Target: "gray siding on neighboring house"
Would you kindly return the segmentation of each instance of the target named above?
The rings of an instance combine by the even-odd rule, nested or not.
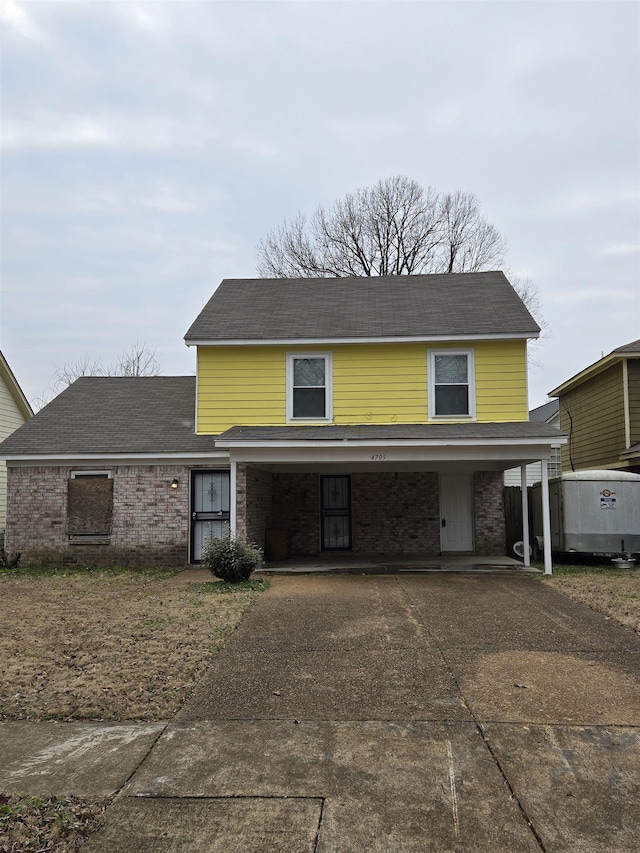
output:
[[[560,429],[569,435],[568,443],[563,448],[562,466],[564,471],[620,467],[620,454],[626,449],[624,409],[623,374],[622,363],[617,363],[560,396]]]

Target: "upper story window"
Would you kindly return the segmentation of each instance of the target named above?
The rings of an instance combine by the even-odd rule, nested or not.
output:
[[[330,421],[332,417],[332,397],[331,390],[332,362],[330,353],[290,353],[287,357],[287,421]]]
[[[436,419],[475,418],[475,371],[473,350],[429,351],[428,378],[429,416],[431,420]]]

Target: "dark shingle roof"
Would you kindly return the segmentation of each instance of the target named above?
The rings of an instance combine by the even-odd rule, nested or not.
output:
[[[620,347],[613,350],[613,353],[618,353],[622,354],[629,353],[633,353],[637,354],[640,353],[640,339]]]
[[[209,452],[214,449],[214,437],[194,435],[196,377],[81,377],[0,445],[0,456],[47,455],[188,453]]]
[[[544,423],[526,422],[504,422],[499,423],[414,424],[323,426],[247,427],[232,427],[217,438],[217,445],[222,448],[226,442],[239,441],[261,442],[268,441],[345,441],[448,440],[501,440],[522,439],[534,442],[540,438],[543,442],[565,436],[559,430]]]
[[[348,278],[248,279],[223,280],[185,336],[186,343],[221,342],[228,340],[297,340],[387,337],[423,337],[507,334],[537,336],[540,329],[502,272],[480,272],[476,273]]]
[[[547,422],[552,418],[559,413],[559,400],[554,399],[534,409],[529,412],[529,417],[531,421],[540,422]]]

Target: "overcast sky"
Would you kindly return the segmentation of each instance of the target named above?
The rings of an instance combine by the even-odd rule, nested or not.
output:
[[[27,2],[8,0],[2,5],[2,130],[0,347],[31,402],[45,395],[55,369],[89,355],[107,365],[138,341],[156,350],[163,374],[193,374],[196,354],[184,346],[183,335],[222,278],[256,276],[256,244],[275,224],[386,177],[400,173],[443,192],[459,189],[475,192],[486,216],[508,242],[508,267],[538,286],[549,339],[536,347],[530,378],[530,406],[544,403],[548,391],[613,348],[640,338],[640,4],[636,2],[347,2],[141,2],[98,0]]]

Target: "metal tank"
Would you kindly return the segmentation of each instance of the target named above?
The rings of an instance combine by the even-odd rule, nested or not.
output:
[[[549,479],[549,491],[551,534],[551,547],[553,552],[574,552],[598,555],[609,555],[621,553],[640,553],[640,474],[619,471],[599,470],[589,470],[567,473]],[[543,552],[543,541],[541,481],[532,486],[531,512],[532,516],[532,546],[535,557]]]

